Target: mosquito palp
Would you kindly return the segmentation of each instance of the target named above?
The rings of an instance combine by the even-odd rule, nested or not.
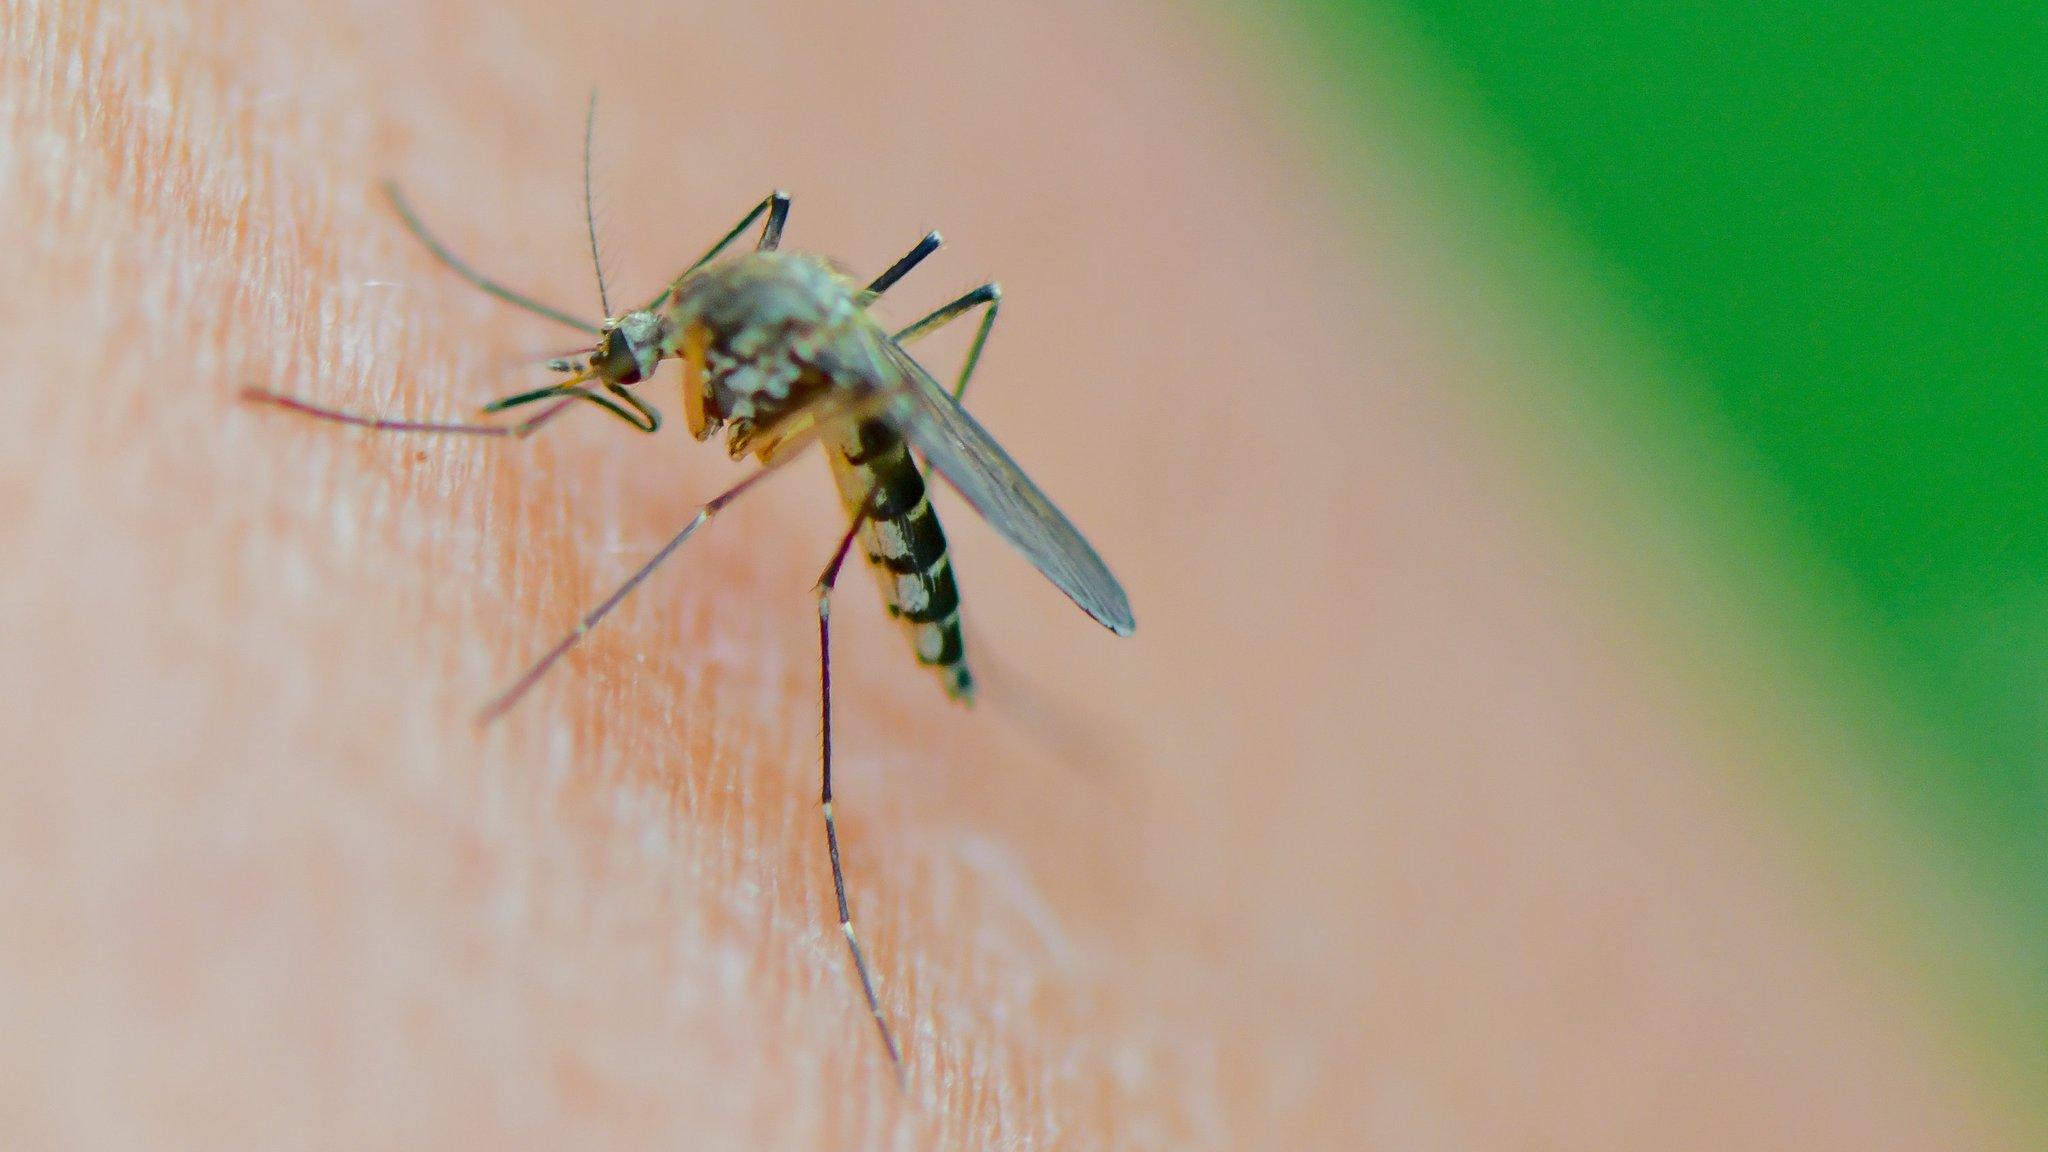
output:
[[[941,246],[934,231],[863,287],[822,258],[780,250],[791,198],[772,192],[644,307],[612,316],[601,265],[597,282],[608,316],[595,325],[483,277],[431,236],[393,185],[385,186],[405,226],[450,270],[495,298],[592,335],[591,346],[545,364],[562,379],[485,404],[485,415],[542,404],[534,416],[512,424],[418,421],[359,415],[262,389],[244,389],[243,398],[370,430],[525,437],[581,402],[595,405],[645,434],[659,430],[661,414],[635,391],[667,360],[679,361],[684,423],[700,442],[722,432],[731,457],[755,456],[762,467],[702,506],[679,532],[478,713],[483,724],[503,715],[594,627],[720,511],[815,442],[826,452],[849,524],[817,583],[822,734],[820,798],[840,924],[866,1002],[899,1082],[906,1077],[901,1055],[850,914],[832,791],[831,597],[845,558],[857,543],[874,571],[887,611],[900,622],[917,661],[933,669],[948,696],[969,703],[974,695],[949,548],[927,490],[925,467],[944,477],[993,528],[1090,616],[1121,636],[1136,626],[1124,590],[1084,537],[960,403],[984,353],[1002,298],[996,283],[979,286],[891,335],[871,314],[869,306]],[[953,387],[943,388],[904,347],[979,308],[983,312]],[[584,155],[586,219],[594,261],[598,250],[589,199],[589,127]],[[721,259],[758,222],[760,230],[752,250]]]

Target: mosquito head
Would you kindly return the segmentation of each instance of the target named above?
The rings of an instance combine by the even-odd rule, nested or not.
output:
[[[598,339],[589,356],[588,365],[592,376],[609,384],[631,385],[652,375],[662,357],[662,322],[658,314],[649,310],[640,310],[606,321]]]

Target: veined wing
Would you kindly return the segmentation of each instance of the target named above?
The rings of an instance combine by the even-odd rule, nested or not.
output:
[[[901,380],[892,397],[899,432],[936,472],[943,476],[990,525],[1090,616],[1119,635],[1130,635],[1136,627],[1125,591],[1093,548],[987,432],[899,345],[883,335],[879,341]]]

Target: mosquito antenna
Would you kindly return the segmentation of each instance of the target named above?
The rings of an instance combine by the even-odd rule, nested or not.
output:
[[[594,220],[592,188],[592,160],[595,114],[597,102],[597,90],[593,88],[588,108],[586,122],[584,188],[587,231],[604,314],[609,318],[612,314],[610,307]]]

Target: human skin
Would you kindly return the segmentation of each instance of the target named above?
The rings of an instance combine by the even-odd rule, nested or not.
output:
[[[1431,305],[1396,202],[1351,204],[1324,186],[1208,30],[1159,12],[1082,6],[757,7],[192,3],[9,6],[0,75],[5,251],[0,313],[9,413],[1,429],[0,1143],[8,1147],[1067,1147],[1966,1148],[1996,1141],[1922,1012],[1836,915],[1736,779],[1767,754],[1715,726],[1662,654],[1637,640],[1530,488],[1532,460],[1452,400],[1486,384],[1460,333],[1488,321]],[[955,501],[940,505],[956,544],[983,702],[952,706],[851,571],[836,612],[839,796],[854,909],[906,1058],[907,1092],[891,1076],[837,933],[819,815],[814,578],[843,525],[821,465],[800,463],[718,519],[501,722],[479,729],[473,712],[741,470],[675,428],[644,438],[591,410],[524,442],[378,436],[236,402],[251,383],[379,415],[450,418],[546,378],[531,360],[576,338],[471,290],[421,252],[376,191],[390,175],[450,244],[496,277],[596,316],[579,206],[581,119],[590,86],[601,88],[596,178],[613,300],[641,300],[774,186],[797,193],[787,244],[878,270],[934,224],[951,242],[879,307],[899,323],[998,272],[1007,300],[970,404],[1100,548],[1129,589],[1140,627],[1121,641],[1087,621]],[[680,425],[673,374],[642,387]],[[943,376],[958,333],[918,348]]]

